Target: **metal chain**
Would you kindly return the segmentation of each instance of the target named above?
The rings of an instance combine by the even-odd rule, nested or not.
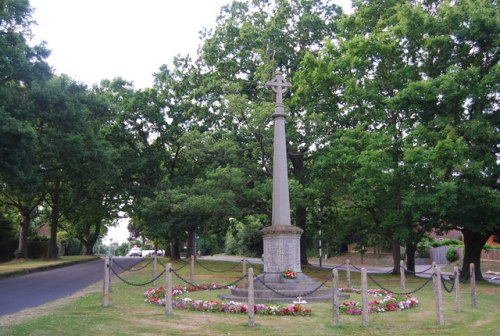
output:
[[[231,271],[237,267],[240,265],[238,264],[234,265],[226,269],[222,270],[217,270],[211,269],[203,265],[197,260],[195,260],[196,263],[206,270],[210,272],[222,273]],[[239,262],[240,263],[242,263],[240,262],[244,260],[243,259]]]
[[[302,297],[307,297],[317,291],[327,283],[332,278],[331,276],[327,279],[316,288],[308,292],[307,292],[300,294],[291,295],[280,292],[273,288],[269,286],[258,277],[255,277],[254,280],[256,279],[257,280],[261,283],[268,289],[277,294],[283,297],[293,298]]]
[[[187,284],[199,289],[203,289],[204,288],[199,285],[195,284],[189,281],[176,272],[175,270],[171,269],[171,272],[175,274],[180,280]],[[234,286],[234,285],[242,280],[247,277],[247,275],[243,275],[238,279],[228,284],[225,284],[222,286],[227,287]]]
[[[415,290],[404,292],[395,292],[383,286],[377,281],[369,274],[367,274],[368,278],[377,285],[381,289],[396,295],[407,295],[415,293],[419,291],[425,287],[432,279],[432,277],[428,277],[430,278],[420,286],[415,289]]]
[[[123,278],[111,267],[110,268],[115,275],[122,281],[127,284],[133,286],[138,286],[138,287],[147,285],[152,283],[160,278],[165,272],[165,270],[164,270],[156,277],[147,282],[138,284],[130,282]]]
[[[433,266],[430,266],[430,267],[422,271],[417,272],[413,271],[410,270],[404,267],[402,267],[404,271],[412,274],[421,274],[426,272],[431,269],[432,269]]]
[[[441,281],[444,289],[445,289],[446,292],[450,293],[454,290],[455,282],[453,281],[450,289],[447,288],[449,287],[447,287],[445,279],[442,277],[441,276]]]
[[[327,267],[321,267],[314,265],[304,265],[303,267],[316,270],[331,270],[339,268],[345,265],[346,265],[346,263],[342,263],[344,264],[341,264],[334,266],[330,268],[331,267],[325,268]]]
[[[179,267],[180,268],[174,269],[172,268],[173,271],[178,271],[182,269],[188,265],[188,263],[184,263],[186,264],[182,264],[184,265]]]
[[[137,265],[137,264],[132,266],[129,268],[125,268],[115,261],[113,259],[113,263],[117,265],[120,268],[125,271],[129,271],[133,272],[141,270],[148,266],[151,262],[151,260],[148,261],[145,265],[140,267],[141,268],[136,269],[132,269],[133,267]]]
[[[263,271],[263,267],[262,267],[259,265],[254,264],[247,260],[248,259],[243,259],[247,262],[248,265],[257,270],[261,272]]]

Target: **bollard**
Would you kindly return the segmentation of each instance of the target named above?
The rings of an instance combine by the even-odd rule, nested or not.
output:
[[[154,279],[153,284],[154,287],[156,287],[157,283],[156,276],[157,278],[157,259],[156,252],[153,257],[154,258],[153,261],[152,275],[152,279]]]
[[[368,296],[367,289],[368,291],[367,280],[367,273],[366,268],[362,268],[361,271],[361,285],[362,305],[362,314],[363,326],[367,327],[368,325]]]
[[[247,261],[248,260],[244,259],[242,261],[242,275],[243,279],[242,280],[242,284],[244,288],[247,288],[247,276],[246,278],[247,272]]]
[[[112,288],[113,274],[112,270],[114,263],[114,259],[110,254],[109,259],[110,259],[109,264],[109,269],[108,267],[109,274],[109,292],[112,292]]]
[[[350,261],[348,258],[346,261],[346,277],[347,275],[346,284],[347,288],[350,289],[351,287],[351,278],[350,265]]]
[[[250,267],[248,271],[248,304],[247,308],[248,318],[248,326],[252,328],[255,326],[254,295],[254,284],[253,277],[254,273],[252,267]]]
[[[404,293],[406,292],[405,285],[405,265],[403,260],[401,260],[400,263],[400,267],[401,285],[402,293]]]
[[[477,308],[477,297],[476,286],[475,271],[475,267],[474,263],[471,263],[470,266],[470,277],[471,297],[471,307],[473,308]]]
[[[171,265],[169,262],[166,266],[166,276],[165,297],[165,312],[166,316],[171,316],[172,314],[172,270]]]
[[[442,297],[441,280],[441,272],[439,268],[437,268],[435,263],[433,261],[433,278],[434,294],[436,301],[436,311],[437,321],[439,325],[444,325],[444,313]]]
[[[190,274],[190,282],[195,282],[195,277],[194,260],[195,262],[194,256],[191,256]]]
[[[340,304],[339,299],[339,291],[338,293],[339,285],[339,280],[338,271],[339,270],[335,269],[332,272],[332,278],[333,282],[332,287],[332,307],[333,311],[332,316],[332,321],[334,326],[338,326],[340,325],[339,316],[339,308]]]
[[[457,266],[455,266],[454,269],[454,280],[455,300],[455,310],[456,312],[460,312],[461,310],[461,302],[460,287],[459,270]]]
[[[109,274],[110,258],[106,257],[104,261],[104,271],[103,290],[103,296],[102,307],[107,307],[109,304]]]

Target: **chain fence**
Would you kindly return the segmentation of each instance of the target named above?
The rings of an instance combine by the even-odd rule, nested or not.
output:
[[[148,266],[151,262],[151,260],[150,260],[144,265],[137,269],[134,269],[132,268],[138,264],[136,264],[128,268],[126,268],[119,264],[116,260],[112,259],[112,262],[117,266],[124,271],[129,271],[133,272],[142,270],[143,269]],[[138,263],[139,265],[142,261]]]
[[[111,270],[116,276],[118,278],[123,282],[129,285],[138,287],[147,285],[152,283],[159,279],[166,271],[164,270],[157,276],[154,278],[146,282],[142,283],[133,283],[127,280],[120,276],[118,272],[116,272],[114,268],[109,266],[108,266]]]
[[[183,277],[176,271],[172,269],[171,268],[171,272],[175,275],[183,282],[198,289],[205,289],[205,287],[199,285],[191,282]],[[247,275],[244,275],[242,276],[236,280],[228,284],[224,284],[223,286],[225,287],[229,287],[234,286],[241,281],[247,277]]]
[[[300,294],[296,294],[292,295],[284,293],[273,288],[268,285],[258,277],[254,277],[254,280],[256,280],[260,282],[266,288],[274,293],[283,297],[293,298],[302,297],[307,297],[318,291],[320,289],[329,281],[332,279],[332,276],[328,277],[325,281],[315,288],[307,292],[302,293]]]
[[[239,264],[246,259],[243,259],[234,265],[222,270],[218,270],[212,269],[206,266],[201,263],[196,259],[195,258],[195,263],[200,266],[206,270],[210,272],[221,273],[223,273],[231,271],[235,269],[240,266]]]

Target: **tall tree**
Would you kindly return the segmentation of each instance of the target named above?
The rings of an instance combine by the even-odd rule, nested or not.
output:
[[[31,82],[36,79],[48,79],[51,75],[51,71],[45,60],[49,53],[44,45],[30,46],[28,42],[30,36],[31,14],[32,10],[27,0],[5,0],[0,3],[0,127],[0,152],[2,156],[0,160],[0,189],[2,195],[0,201],[9,206],[17,209],[21,217],[18,256],[27,257],[27,239],[33,213],[43,199],[40,174],[41,170],[35,154],[36,136],[32,122],[32,110],[27,95],[29,91]]]
[[[341,9],[330,1],[301,0],[289,1],[279,0],[275,1],[236,1],[222,9],[213,32],[206,32],[200,56],[207,71],[207,88],[211,89],[211,106],[222,122],[217,125],[233,132],[249,147],[250,140],[259,145],[252,154],[267,172],[271,154],[268,145],[272,142],[269,132],[261,130],[270,128],[272,109],[270,93],[264,89],[264,85],[276,70],[281,70],[287,78],[291,79],[296,71],[300,69],[300,63],[307,52],[317,53],[323,44],[325,37],[332,37],[336,29],[336,20],[341,14]],[[297,100],[286,100],[288,117],[287,136],[287,150],[290,161],[291,178],[295,180],[302,191],[292,196],[294,223],[305,230],[301,240],[301,263],[307,263],[307,245],[308,237],[306,209],[310,201],[307,189],[309,174],[307,161],[321,130],[321,126],[316,126],[320,121]],[[291,87],[291,95],[295,94],[295,86]],[[270,177],[261,175],[260,179]],[[305,196],[299,199],[299,195]]]

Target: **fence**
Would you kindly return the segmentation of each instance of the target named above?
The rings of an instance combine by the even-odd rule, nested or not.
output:
[[[443,288],[446,292],[455,294],[455,311],[460,312],[461,298],[459,280],[459,269],[455,267],[454,274],[445,281],[435,263],[427,270],[420,272],[411,272],[404,267],[404,263],[401,263],[401,291],[398,293],[387,288],[374,278],[374,274],[368,274],[365,268],[359,268],[347,261],[347,263],[332,268],[332,275],[316,289],[304,296],[311,294],[324,285],[328,281],[332,281],[332,299],[333,325],[336,326],[340,325],[339,314],[340,304],[339,295],[338,272],[337,268],[345,265],[347,278],[346,282],[350,283],[350,268],[352,267],[361,273],[361,289],[350,288],[342,289],[351,292],[359,291],[362,296],[362,304],[352,301],[347,303],[348,309],[343,302],[342,306],[346,314],[362,315],[362,324],[367,327],[369,323],[368,312],[380,312],[390,310],[400,310],[410,308],[418,304],[418,300],[410,295],[421,290],[432,282],[436,306],[435,310],[438,324],[444,325]],[[113,267],[113,263],[110,257],[105,260],[104,271],[103,301],[102,306],[106,308],[109,304],[110,287],[112,274],[128,285],[137,286],[142,286],[153,283],[164,274],[166,275],[166,283],[164,290],[165,314],[171,316],[173,306],[177,307],[172,301],[174,291],[172,287],[172,274],[185,283],[196,289],[209,290],[224,288],[229,288],[246,279],[248,280],[248,307],[254,306],[255,309],[246,309],[239,311],[248,313],[248,327],[255,327],[255,318],[254,311],[258,312],[264,305],[254,305],[254,290],[253,286],[254,280],[262,281],[257,277],[254,278],[253,267],[249,268],[247,273],[246,264],[249,262],[243,259],[235,267],[231,267],[224,270],[213,270],[199,263],[204,269],[213,272],[225,272],[232,271],[241,264],[242,268],[242,276],[234,281],[221,287],[214,287],[214,283],[207,286],[198,285],[192,282],[195,276],[194,271],[195,260],[191,258],[191,266],[188,280],[171,267],[171,264],[163,265],[165,269],[157,276],[156,271],[156,264],[157,260],[156,255],[153,261],[153,272],[151,280],[141,283],[133,283],[120,276]],[[433,268],[427,279],[423,278],[422,283],[415,288],[408,290],[405,283],[405,273],[423,273]],[[477,308],[477,302],[474,273],[474,264],[471,264],[470,274],[471,294],[471,308]],[[206,304],[202,302],[203,307],[207,306],[209,311],[217,311],[214,307],[218,302],[208,300]],[[137,271],[143,269],[151,264],[151,260],[144,265],[137,269],[130,268],[126,269],[117,263],[114,264],[126,271]],[[367,285],[368,278],[381,290],[368,290]],[[367,295],[380,295],[386,296],[381,300],[369,300]],[[406,297],[400,302],[393,296],[398,295]],[[181,309],[185,309],[185,302],[181,302]],[[388,304],[380,310],[380,303]],[[299,304],[304,302],[298,296]],[[280,290],[273,289],[278,295]],[[228,311],[226,307],[220,311]],[[188,299],[190,304],[195,301]],[[177,270],[184,268],[185,264]],[[235,304],[232,300],[229,304]]]
[[[446,253],[449,248],[456,248],[457,252],[460,259],[463,259],[464,251],[464,247],[456,247],[443,246],[439,247],[429,248],[430,254],[430,262],[434,262],[438,264],[447,264],[448,262],[446,258]],[[483,249],[481,255],[481,261],[491,261],[500,262],[500,250],[494,249],[488,249],[490,250]]]

